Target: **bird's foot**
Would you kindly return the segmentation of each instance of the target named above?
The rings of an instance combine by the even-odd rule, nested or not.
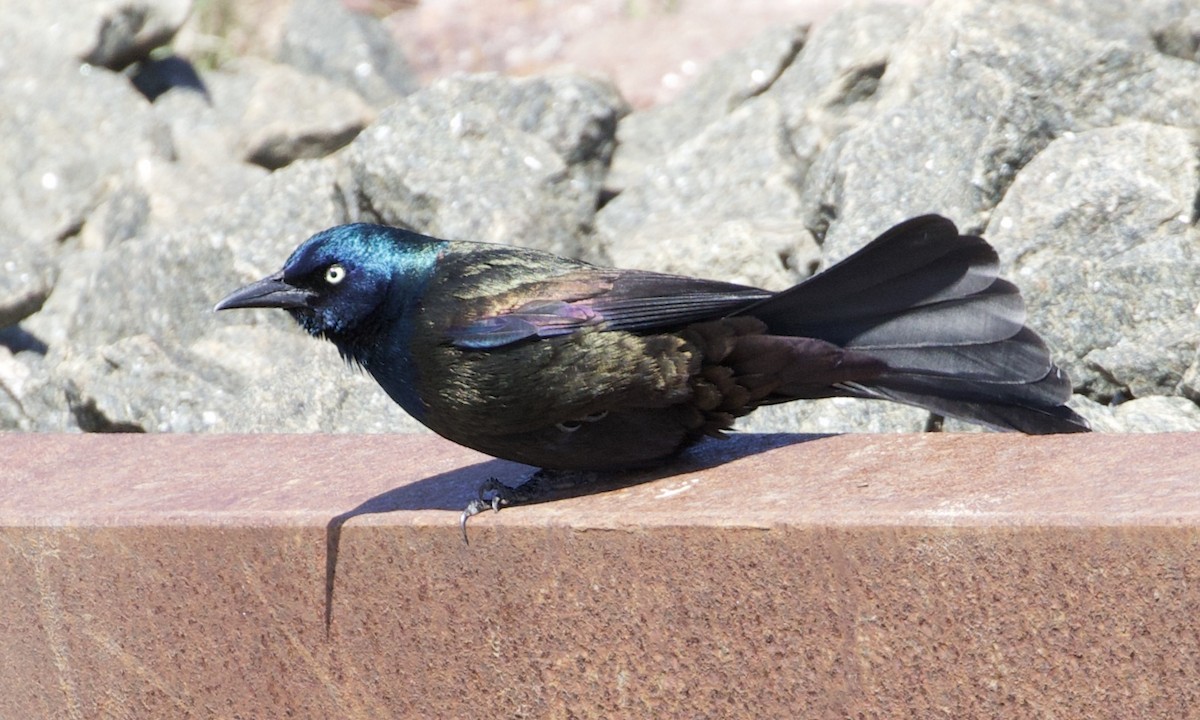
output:
[[[469,544],[466,527],[469,518],[490,508],[497,513],[501,507],[540,502],[587,493],[597,486],[598,478],[597,473],[578,471],[562,471],[539,469],[518,486],[512,487],[503,484],[493,477],[488,478],[478,489],[477,497],[468,504],[460,516],[460,526],[465,543]]]
[[[498,512],[502,505],[507,504],[504,499],[504,491],[511,489],[502,484],[494,477],[489,477],[478,489],[476,498],[469,502],[462,512],[460,519],[460,526],[465,544],[469,544],[467,529],[467,523],[470,518],[490,507],[494,512]]]
[[[489,508],[496,512],[502,507],[526,502],[536,497],[540,488],[539,481],[539,473],[535,473],[531,478],[515,488],[500,483],[496,478],[490,477],[479,487],[476,498],[465,507],[460,517],[460,526],[465,544],[469,544],[467,529],[467,523],[470,518]]]

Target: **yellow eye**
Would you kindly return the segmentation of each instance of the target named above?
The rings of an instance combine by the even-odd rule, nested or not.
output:
[[[337,285],[346,277],[346,269],[341,265],[336,263],[329,266],[326,271],[324,277],[325,281],[331,285]]]

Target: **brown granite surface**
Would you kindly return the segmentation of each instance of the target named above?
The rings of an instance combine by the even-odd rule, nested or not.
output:
[[[671,476],[603,494],[484,514],[473,521],[470,547],[458,537],[457,513],[485,475],[515,483],[527,469],[481,456],[428,436],[0,436],[0,718],[343,717],[1192,717],[1200,715],[1200,435],[1044,436],[974,435],[748,436],[696,453]],[[325,627],[327,527],[340,527],[330,630]]]

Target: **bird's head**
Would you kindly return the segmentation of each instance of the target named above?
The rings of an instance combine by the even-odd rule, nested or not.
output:
[[[313,236],[298,247],[278,272],[233,292],[218,303],[214,310],[267,307],[286,309],[310,334],[327,337],[340,345],[348,336],[366,331],[382,310],[401,310],[408,293],[421,284],[419,275],[426,274],[437,256],[431,245],[438,241],[394,228],[365,224],[350,224],[331,228]]]

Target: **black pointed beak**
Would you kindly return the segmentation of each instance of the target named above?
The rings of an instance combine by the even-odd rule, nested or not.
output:
[[[242,308],[275,308],[290,309],[306,307],[315,294],[313,291],[296,287],[285,282],[280,272],[236,290],[216,304],[214,311]]]

